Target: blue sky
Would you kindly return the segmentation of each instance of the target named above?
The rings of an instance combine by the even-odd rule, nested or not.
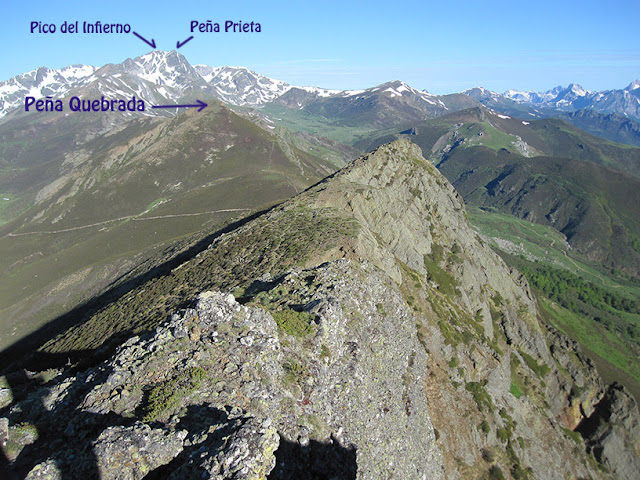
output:
[[[0,22],[0,38],[4,46],[0,68],[0,81],[44,65],[56,69],[76,62],[100,66],[147,53],[151,48],[131,35],[72,35],[59,33],[47,35],[29,34],[30,21],[61,23],[66,20],[129,23],[134,30],[149,39],[155,39],[158,49],[173,50],[177,41],[190,37],[189,25],[191,20],[222,22],[226,20],[256,21],[262,25],[262,32],[255,34],[194,33],[195,38],[179,50],[192,64],[225,65],[242,65],[258,72],[293,84],[342,89],[366,88],[389,80],[400,79],[417,88],[440,94],[456,92],[478,85],[500,92],[510,88],[522,90],[544,90],[574,82],[590,90],[621,88],[640,76],[640,1],[548,1],[526,2],[487,1],[413,2],[310,1],[297,3],[277,1],[162,1],[58,2],[50,1],[11,2],[3,7]]]

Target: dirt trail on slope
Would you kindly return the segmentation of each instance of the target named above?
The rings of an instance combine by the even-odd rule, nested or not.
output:
[[[138,218],[143,214],[130,215],[95,223],[65,229],[45,231],[39,231],[19,233],[9,233],[4,236],[15,237],[42,234],[56,234],[69,232],[83,229],[90,228],[131,219],[134,221],[143,221],[167,218],[171,218],[186,217],[219,213],[228,212],[250,211],[252,209],[246,208],[237,208],[233,209],[222,209],[195,213],[171,214],[149,217]]]

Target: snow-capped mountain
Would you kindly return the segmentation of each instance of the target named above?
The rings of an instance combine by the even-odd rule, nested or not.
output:
[[[134,59],[128,59],[117,65],[110,64],[98,69],[90,79],[83,85],[83,89],[92,89],[92,93],[104,96],[109,99],[124,98],[130,98],[134,95],[151,105],[169,102],[173,102],[194,92],[202,91],[208,96],[209,90],[207,83],[180,53],[172,52],[154,51]],[[147,109],[144,114],[149,115],[167,114],[167,112]]]
[[[167,52],[159,51],[154,51],[140,57],[125,60],[122,64],[104,67],[98,71],[97,75],[105,77],[110,76],[116,76],[120,73],[127,76],[134,81],[141,79],[155,86],[163,96],[174,97],[188,90],[205,87],[207,83],[188,62],[185,57],[174,51]]]
[[[571,83],[567,88],[560,91],[556,97],[548,102],[555,105],[556,107],[561,109],[566,107],[572,110],[577,109],[585,108],[588,104],[593,92],[586,90],[580,85]]]
[[[58,70],[54,70],[44,67],[39,68],[12,78],[6,81],[0,82],[0,118],[23,104],[25,95],[40,98],[48,96],[60,97],[73,88],[78,87],[86,83],[97,69],[96,67],[83,65],[73,65]]]
[[[418,122],[445,114],[456,109],[470,107],[478,104],[460,106],[458,97],[463,97],[470,103],[468,97],[460,95],[452,95],[445,99],[427,92],[418,90],[401,81],[393,81],[362,90],[337,91],[306,87],[293,87],[273,102],[290,109],[304,109],[308,114],[317,115],[343,125],[366,125],[375,128],[388,128]]]
[[[479,101],[483,102],[488,102],[502,100],[503,96],[500,94],[484,88],[478,86],[461,92],[461,93],[469,96]]]
[[[83,65],[75,65],[58,70],[54,70],[43,67],[0,83],[0,119],[12,111],[22,107],[25,96],[40,98],[51,96],[57,100],[72,94],[92,92],[110,98],[129,98],[133,95],[146,101],[155,102],[161,100],[174,100],[195,89],[206,89],[207,83],[186,60],[183,56],[175,52],[155,51],[134,59],[129,59],[118,65],[110,64],[100,68]]]
[[[420,91],[410,86],[404,82],[397,80],[366,89],[354,90],[331,90],[314,87],[292,87],[287,91],[287,95],[279,96],[278,101],[292,108],[302,108],[312,102],[323,99],[345,99],[360,100],[369,99],[372,97],[381,97],[391,99],[395,98],[400,99],[407,100],[411,98],[422,103],[446,110],[449,108],[436,96],[426,91]]]
[[[503,95],[508,98],[520,103],[529,103],[537,105],[547,102],[557,97],[559,93],[563,90],[563,86],[558,86],[545,92],[524,91],[510,90],[506,91]]]
[[[110,64],[100,68],[78,65],[57,70],[42,68],[0,83],[0,118],[21,107],[27,95],[41,98],[50,95],[58,99],[77,94],[98,96],[103,95],[109,99],[137,97],[152,105],[161,102],[172,102],[183,98],[214,97],[230,105],[258,107],[282,98],[282,103],[294,109],[318,100],[341,99],[362,103],[375,97],[396,103],[403,104],[418,111],[429,111],[424,117],[432,117],[436,112],[442,113],[449,109],[440,98],[425,91],[420,91],[400,81],[391,82],[364,90],[331,90],[314,87],[296,87],[254,72],[244,67],[214,67],[203,65],[191,66],[184,56],[174,51],[169,52],[157,51],[117,64]],[[170,112],[147,110],[144,115],[166,115]]]
[[[560,86],[545,92],[520,91],[512,90],[505,92],[503,96],[521,104],[530,104],[539,107],[549,108],[566,112],[571,112],[583,109],[589,109],[605,113],[615,113],[640,119],[640,80],[636,80],[623,89],[618,89],[602,91],[590,91],[577,84],[571,84],[565,88]]]
[[[212,67],[204,65],[196,65],[195,69],[206,82],[214,91],[214,95],[224,102],[236,105],[258,106],[271,101],[285,93],[292,87],[287,83],[261,75],[246,68],[229,66],[221,67]]]
[[[587,98],[593,93],[585,89],[580,85],[571,83],[568,87],[559,86],[544,92],[526,91],[508,90],[502,95],[519,103],[528,103],[542,106],[569,107],[576,101]]]
[[[474,87],[464,91],[461,94],[468,96],[492,110],[508,115],[525,118],[538,118],[542,115],[539,110],[529,103],[524,104],[502,94],[480,87]]]
[[[110,64],[99,68],[92,66],[77,65],[56,70],[43,67],[0,83],[0,118],[23,106],[25,95],[43,99],[48,95],[59,98],[78,93],[104,95],[107,99],[136,97],[153,104],[163,101],[174,101],[187,96],[215,97],[228,104],[237,105],[259,106],[280,96],[292,87],[284,82],[266,77],[242,67],[211,67],[203,65],[191,66],[185,57],[175,51],[165,52],[156,50],[145,55],[116,64]],[[166,114],[166,112],[148,110],[147,115]]]
[[[213,97],[231,105],[259,107],[274,101],[289,108],[305,108],[310,106],[319,113],[327,112],[355,114],[373,108],[392,107],[396,112],[400,107],[410,119],[428,118],[462,108],[468,108],[479,103],[504,113],[531,117],[548,116],[553,111],[571,112],[583,109],[590,109],[605,113],[617,113],[640,120],[640,80],[636,80],[623,89],[603,91],[589,91],[576,84],[540,92],[510,90],[501,94],[479,87],[467,90],[458,95],[438,96],[414,88],[401,81],[390,82],[363,90],[331,90],[314,87],[298,87],[265,76],[243,67],[214,67],[203,65],[190,65],[186,58],[176,51],[165,52],[156,50],[136,58],[102,67],[75,65],[56,70],[42,67],[0,83],[0,119],[23,106],[25,96],[62,98],[76,94],[104,96],[108,99],[137,97],[152,105],[180,100]],[[173,112],[147,109],[144,115],[167,115]]]
[[[364,92],[374,92],[379,91],[383,95],[388,94],[391,98],[395,97],[399,97],[407,95],[417,97],[431,105],[441,107],[447,110],[448,108],[442,101],[438,99],[436,95],[430,93],[425,90],[420,91],[410,86],[404,82],[398,80],[386,83],[374,88],[365,90]]]

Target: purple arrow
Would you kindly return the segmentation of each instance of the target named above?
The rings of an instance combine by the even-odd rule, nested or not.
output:
[[[199,100],[196,100],[197,104],[177,105],[170,105],[152,106],[152,108],[188,108],[199,107],[197,112],[200,112],[209,105]]]
[[[194,38],[195,37],[191,36],[190,37],[186,39],[186,40],[182,42],[178,41],[177,44],[176,48],[178,49],[185,45],[188,42]]]
[[[153,39],[150,40],[152,41],[149,41],[137,33],[138,32],[133,31],[132,33],[137,37],[155,49],[156,47],[155,40]]]

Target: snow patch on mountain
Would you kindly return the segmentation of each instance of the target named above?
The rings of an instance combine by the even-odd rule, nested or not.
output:
[[[212,93],[218,98],[224,102],[239,106],[258,106],[271,101],[280,96],[292,88],[292,86],[284,82],[270,78],[252,71],[244,67],[229,66],[219,67],[212,67],[204,65],[196,65],[195,69],[201,77],[212,89]]]
[[[639,79],[630,83],[625,89],[627,91],[632,91],[637,89],[640,88],[640,79]]]
[[[347,93],[346,91],[326,89],[321,88],[317,87],[309,87],[304,86],[300,87],[294,87],[305,91],[314,94],[320,97],[330,97],[339,95]],[[349,96],[348,94],[344,96]]]
[[[97,69],[96,67],[84,65],[71,65],[58,70],[53,70],[46,67],[42,67],[22,74],[0,83],[0,118],[4,117],[7,113],[20,107],[23,103],[26,96],[41,98],[48,96],[62,96],[71,89],[78,87],[88,82]]]
[[[401,81],[392,81],[372,88],[352,90],[337,90],[314,87],[295,87],[285,82],[267,77],[244,67],[233,66],[213,67],[205,65],[190,65],[184,56],[175,51],[167,52],[157,50],[136,58],[126,60],[120,64],[99,68],[87,65],[73,65],[56,70],[43,67],[25,73],[0,83],[0,120],[9,113],[22,107],[26,96],[60,98],[89,91],[111,99],[135,96],[153,105],[158,102],[177,101],[187,96],[214,97],[230,105],[259,107],[275,100],[292,90],[303,93],[302,97],[295,97],[291,106],[300,108],[314,97],[318,99],[335,97],[359,99],[380,96],[411,104],[419,108],[449,110],[441,98],[424,90],[420,91]],[[506,100],[564,111],[571,111],[587,108],[640,118],[640,80],[636,80],[622,90],[592,92],[575,83],[563,88],[559,86],[545,92],[509,90],[502,95],[479,86],[462,92],[489,107],[500,108]],[[173,113],[149,110],[148,115],[165,115]]]

